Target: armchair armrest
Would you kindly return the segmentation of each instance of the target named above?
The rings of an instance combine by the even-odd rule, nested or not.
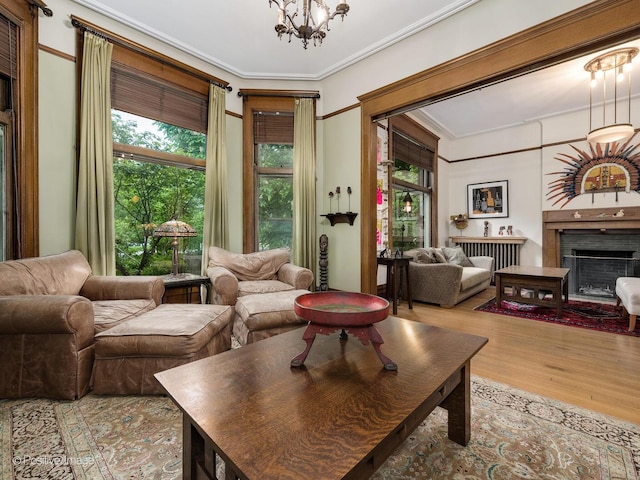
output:
[[[490,256],[472,256],[468,258],[474,266],[479,268],[483,268],[489,270],[492,274],[494,271],[494,258]]]
[[[309,288],[313,282],[313,272],[309,269],[289,263],[286,263],[281,266],[276,275],[278,280],[293,286],[296,289],[309,289]]]
[[[457,297],[460,291],[463,268],[460,265],[440,263],[436,264],[425,264],[414,262],[410,262],[409,264],[412,287],[412,295],[414,300],[422,301],[447,306],[455,305]]]
[[[220,266],[212,266],[207,268],[207,274],[211,281],[211,303],[221,305],[235,305],[238,295],[238,279],[232,272],[225,268]]]
[[[0,296],[0,335],[41,335],[75,334],[80,349],[93,343],[94,333],[94,318],[93,307],[90,301],[82,296],[70,295],[13,295],[9,296]]]
[[[86,280],[79,294],[93,301],[108,300],[153,299],[158,306],[162,303],[162,297],[164,293],[164,283],[161,277],[157,276],[107,276],[93,275]]]

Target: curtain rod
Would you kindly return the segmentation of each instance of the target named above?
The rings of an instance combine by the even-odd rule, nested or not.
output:
[[[318,91],[287,90],[273,90],[251,89],[241,89],[236,93],[240,97],[257,96],[280,97],[309,98],[314,98],[319,99],[320,95]]]
[[[82,31],[87,31],[92,34],[118,45],[151,58],[168,64],[202,80],[207,81],[230,92],[234,89],[228,83],[192,69],[187,66],[182,66],[175,62],[169,62],[148,49],[144,47],[129,41],[115,34],[110,33],[95,26],[81,20],[71,15],[71,23],[73,27]]]
[[[46,17],[52,17],[53,15],[53,11],[49,8],[48,8],[46,4],[39,0],[27,0],[29,4],[37,9],[40,9]]]

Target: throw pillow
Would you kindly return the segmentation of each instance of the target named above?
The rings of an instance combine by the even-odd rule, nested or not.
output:
[[[422,249],[420,249],[416,254],[414,257],[414,261],[418,263],[428,264],[437,263],[437,262],[432,253],[426,250]]]
[[[435,263],[448,263],[446,257],[443,252],[441,248],[432,247],[429,249],[433,256],[435,260]]]
[[[446,258],[448,263],[459,265],[463,267],[474,267],[473,263],[469,259],[464,252],[461,247],[441,247],[444,255]]]

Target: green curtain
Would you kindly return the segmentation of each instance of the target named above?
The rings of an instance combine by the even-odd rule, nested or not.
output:
[[[208,247],[213,246],[228,249],[229,239],[228,206],[228,186],[225,113],[226,105],[226,89],[211,84],[210,89],[207,137],[204,220],[202,260],[202,274],[206,275],[208,259]]]
[[[314,279],[317,278],[316,257],[316,169],[314,104],[313,99],[307,98],[295,99],[294,114],[294,152],[293,187],[293,263],[310,269],[314,274]]]
[[[94,273],[98,275],[115,275],[115,239],[114,216],[113,163],[110,85],[110,70],[113,45],[103,39],[85,31],[82,64],[81,91],[78,184],[77,188],[75,245],[86,257]]]

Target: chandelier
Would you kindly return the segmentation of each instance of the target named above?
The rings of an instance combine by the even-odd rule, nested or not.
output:
[[[294,36],[301,39],[303,44],[305,50],[312,39],[314,46],[322,43],[327,31],[329,31],[328,22],[333,19],[336,15],[340,15],[343,19],[349,10],[349,6],[345,1],[339,0],[340,2],[333,13],[330,13],[330,8],[325,4],[324,0],[269,0],[269,5],[275,4],[278,10],[278,22],[275,27],[277,35],[281,39],[283,35],[289,34],[289,42],[291,42],[291,37]],[[302,4],[302,12],[300,12],[299,4]]]
[[[590,131],[586,138],[589,143],[607,143],[627,140],[634,134],[634,128],[631,122],[631,74],[632,60],[639,52],[638,48],[622,48],[602,54],[589,61],[583,68],[591,75],[590,104]],[[594,119],[593,92],[600,82],[602,90],[602,126],[593,128]],[[627,115],[626,114],[627,123],[618,122],[618,96],[619,84],[622,91],[626,75],[627,91],[626,101]],[[607,73],[614,74],[611,83],[613,84],[612,123],[607,124]]]

